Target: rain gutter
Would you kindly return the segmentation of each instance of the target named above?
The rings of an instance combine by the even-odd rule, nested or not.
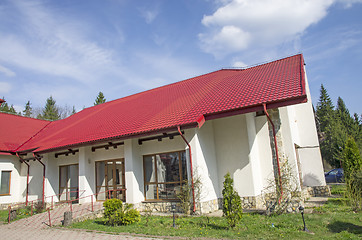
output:
[[[179,125],[178,127],[178,131],[180,135],[185,142],[188,146],[189,150],[189,157],[190,167],[191,183],[192,192],[193,202],[193,213],[195,213],[196,209],[195,197],[194,184],[193,177],[193,173],[192,158],[191,147],[189,143],[184,136],[181,131],[181,129]]]

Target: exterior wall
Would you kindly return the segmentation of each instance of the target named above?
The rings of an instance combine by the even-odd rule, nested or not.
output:
[[[246,115],[238,115],[235,116],[214,120],[214,127],[215,145],[217,160],[219,184],[219,190],[223,189],[224,175],[229,172],[234,180],[234,187],[241,197],[246,196],[252,196],[255,192],[254,187],[254,183],[249,156],[249,143],[246,122]]]
[[[144,186],[143,163],[143,156],[146,155],[152,154],[169,152],[186,150],[186,144],[180,136],[176,136],[172,139],[165,138],[160,142],[156,140],[146,141],[141,144],[143,145],[138,145],[138,139],[133,139],[125,140],[125,156],[126,186],[127,190],[126,197],[126,202],[136,204],[145,200],[144,193]],[[190,141],[193,135],[193,130],[185,130],[185,137]],[[189,159],[188,154],[186,154],[187,157],[186,161],[188,165]],[[189,165],[186,166],[189,168]]]
[[[272,157],[272,151],[270,145],[269,133],[268,124],[266,116],[262,115],[263,116],[259,116],[255,117],[255,123],[257,135],[257,139],[259,147],[260,169],[261,169],[263,192],[264,194],[264,189],[268,186],[269,182],[269,180],[274,178],[273,164]]]
[[[194,174],[194,178],[199,178],[202,184],[201,188],[200,201],[204,202],[217,199],[221,197],[221,192],[219,188],[219,181],[216,155],[215,146],[213,121],[207,121],[200,129],[196,128],[195,133],[190,143],[192,149],[193,161]]]
[[[0,155],[0,171],[11,171],[10,184],[10,195],[8,195],[0,196],[0,204],[11,203],[13,203],[21,201],[23,192],[21,188],[20,189],[21,182],[23,177],[20,175],[21,171],[21,165],[17,158],[18,157],[7,155]]]
[[[302,180],[304,186],[326,186],[324,175],[323,168],[318,139],[313,110],[310,93],[308,85],[307,78],[306,79],[306,88],[307,92],[308,102],[296,105],[288,106],[287,110],[290,120],[289,120],[291,127],[291,133],[293,142],[299,146],[297,153],[300,160]]]

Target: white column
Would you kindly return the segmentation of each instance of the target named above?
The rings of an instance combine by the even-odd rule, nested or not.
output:
[[[218,181],[217,165],[215,148],[213,128],[212,122],[208,121],[203,125],[201,129],[195,128],[195,133],[193,137],[190,142],[192,153],[193,166],[194,174],[194,182],[198,177],[201,183],[201,189],[200,200],[201,202],[218,199],[220,196],[221,191],[219,190]]]
[[[88,147],[81,147],[79,150],[79,192],[80,190],[79,196],[80,198],[79,203],[82,203],[91,202],[91,198],[90,195],[93,195],[95,192],[95,172],[94,165],[91,159],[90,153],[92,148]],[[81,198],[87,196],[89,196],[90,197],[85,198]],[[95,199],[94,197],[93,200]]]
[[[135,204],[140,202],[144,200],[143,189],[144,184],[143,181],[143,162],[141,154],[140,155],[137,139],[129,139],[124,141],[124,146],[125,168],[125,174],[126,196],[126,202]]]
[[[45,165],[46,166],[46,170],[45,193],[45,197],[48,197],[44,200],[47,202],[51,202],[52,200],[50,196],[54,196],[52,201],[58,201],[58,199],[55,195],[59,194],[59,170],[53,153],[47,153],[49,154],[44,154],[42,159],[41,160]],[[39,165],[40,165],[41,171],[41,176],[43,173],[43,166],[38,162],[35,163]]]
[[[261,170],[259,153],[259,149],[255,124],[255,113],[247,113],[246,116],[247,129],[249,146],[249,160],[251,168],[251,172],[253,180],[254,186],[254,196],[257,196],[261,194],[262,188],[262,177]]]

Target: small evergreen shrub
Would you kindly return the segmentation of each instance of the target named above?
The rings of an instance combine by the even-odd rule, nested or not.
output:
[[[135,209],[133,209],[133,204],[123,204],[121,200],[117,199],[107,199],[103,204],[104,208],[105,208],[104,212],[104,216],[106,220],[106,223],[113,226],[120,225],[126,225],[134,223],[140,221],[140,212]]]
[[[353,208],[356,210],[362,210],[362,161],[360,153],[356,143],[353,138],[349,138],[346,143],[343,153],[344,158],[343,161],[344,176],[345,178],[347,189],[347,195]]]
[[[222,192],[223,196],[223,214],[227,221],[229,226],[233,229],[240,220],[241,220],[242,216],[242,208],[241,201],[240,197],[233,187],[233,179],[231,178],[229,173],[227,173],[224,177],[225,179],[223,184],[223,188]]]

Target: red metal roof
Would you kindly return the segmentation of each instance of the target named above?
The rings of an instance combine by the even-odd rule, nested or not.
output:
[[[266,103],[269,108],[284,106],[299,103],[306,101],[304,79],[303,56],[299,54],[294,56],[246,69],[225,69],[143,92],[85,109],[65,119],[52,122],[18,150],[25,150],[37,148],[36,152],[43,152],[89,144],[94,142],[115,139],[124,139],[147,133],[161,132],[168,130],[176,130],[176,126],[189,127],[197,126],[197,119],[204,115],[206,120],[221,117],[248,112],[262,110],[261,104]]]
[[[48,121],[40,120],[11,114],[5,113],[0,113],[0,151],[9,152],[14,152],[18,148],[24,143],[30,139],[50,122]]]

